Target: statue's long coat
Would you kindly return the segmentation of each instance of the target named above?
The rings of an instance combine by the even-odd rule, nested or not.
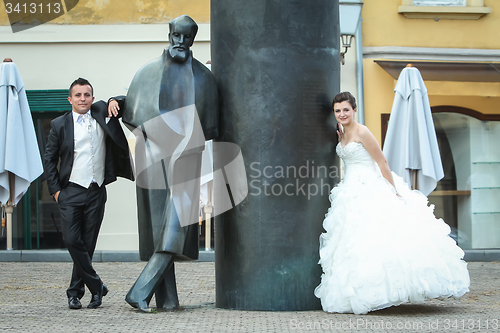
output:
[[[162,56],[148,63],[137,72],[131,84],[127,94],[123,116],[123,122],[137,135],[136,158],[136,169],[139,164],[150,164],[146,170],[137,170],[137,195],[139,234],[139,246],[141,260],[148,260],[154,252],[167,252],[175,254],[177,259],[183,260],[198,259],[198,223],[181,227],[177,218],[165,174],[168,160],[152,163],[147,162],[148,157],[145,151],[161,150],[161,146],[170,143],[161,141],[162,129],[152,130],[148,133],[147,123],[160,116],[160,100],[164,101],[176,96],[173,91],[177,89],[175,75],[167,75],[171,61],[167,49]],[[197,111],[206,140],[218,137],[219,105],[218,93],[215,79],[209,69],[191,56],[184,66],[191,64],[194,81],[194,98]],[[143,184],[156,184],[159,188],[152,188]],[[183,83],[179,79],[181,91]],[[197,165],[197,156],[193,161]],[[198,170],[198,166],[193,166],[194,170]],[[201,154],[196,154],[201,159]]]

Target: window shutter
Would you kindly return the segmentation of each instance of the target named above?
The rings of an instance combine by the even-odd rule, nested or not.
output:
[[[62,89],[58,90],[26,90],[27,97],[31,112],[62,112],[71,111],[72,109],[71,105],[68,101],[68,89]]]

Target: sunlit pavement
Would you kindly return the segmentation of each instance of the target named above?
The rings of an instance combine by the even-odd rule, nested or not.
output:
[[[374,312],[367,315],[329,314],[319,310],[294,312],[248,311],[220,309],[215,307],[215,266],[213,262],[176,263],[175,268],[181,309],[173,312],[163,312],[143,313],[129,306],[123,299],[144,266],[144,262],[98,262],[93,265],[110,290],[99,309],[87,309],[86,306],[90,300],[90,293],[86,294],[82,300],[83,308],[79,310],[68,309],[65,291],[69,282],[72,264],[67,262],[2,262],[0,276],[0,332],[291,332],[318,331],[351,332],[500,332],[500,262],[469,262],[471,281],[470,292],[460,299],[432,300],[424,303],[403,305]]]

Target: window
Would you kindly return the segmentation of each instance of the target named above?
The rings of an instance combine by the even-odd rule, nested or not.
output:
[[[45,175],[42,175],[31,184],[29,189],[18,204],[17,225],[20,226],[18,230],[19,235],[14,246],[17,249],[31,250],[32,249],[57,249],[66,247],[62,237],[60,214],[57,205],[49,193],[45,179]],[[71,106],[68,102],[68,89],[61,89],[59,90],[26,90],[27,97],[33,119],[41,156],[43,157],[45,149],[45,143],[51,127],[50,123],[52,119],[71,110]]]
[[[500,114],[493,114],[485,115],[473,110],[452,106],[434,106],[432,112],[445,177],[439,181],[436,188],[428,197],[430,203],[435,205],[435,217],[442,218],[451,228],[451,235],[462,249],[485,249],[500,248],[500,175],[500,152],[497,148],[497,143],[500,139]],[[383,142],[387,130],[388,114],[381,114]]]
[[[492,12],[492,8],[484,6],[484,0],[401,0],[401,4],[398,8],[398,12],[409,19],[432,19],[436,21],[443,19],[476,20]]]
[[[458,244],[463,248],[482,249],[500,247],[500,208],[498,204],[500,200],[500,151],[495,148],[500,137],[500,121],[480,120],[467,115],[448,112],[442,113],[433,113],[433,117],[439,142],[447,144],[449,153],[447,156],[443,156],[447,149],[442,152],[443,167],[449,169],[445,173],[445,178],[438,183],[438,188],[429,197],[429,201],[436,205],[436,215],[448,219],[453,232],[455,227]],[[440,149],[445,148],[441,144]]]
[[[466,6],[466,0],[414,0],[412,5],[419,6]]]

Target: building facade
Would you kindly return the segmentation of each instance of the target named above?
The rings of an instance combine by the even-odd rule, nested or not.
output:
[[[466,249],[500,248],[500,150],[497,143],[500,138],[500,41],[496,36],[500,23],[500,2],[493,0],[365,0],[362,12],[361,34],[358,39],[363,47],[349,49],[341,75],[341,89],[351,91],[363,101],[364,121],[382,145],[394,97],[394,88],[400,71],[410,62],[420,70],[428,91],[446,176],[428,198],[436,206],[436,215],[443,218],[452,228],[460,246]],[[70,109],[65,97],[69,84],[78,77],[84,77],[92,82],[97,100],[125,94],[134,75],[140,67],[160,55],[168,42],[168,22],[179,15],[188,14],[200,25],[193,49],[194,57],[204,63],[210,59],[210,0],[96,0],[80,0],[74,8],[51,22],[13,34],[6,12],[0,9],[0,60],[9,56],[17,64],[29,94],[38,137],[42,147],[49,128],[50,120]],[[16,211],[15,249],[64,248],[57,221],[57,207],[50,197],[43,179],[38,179]],[[108,198],[105,217],[97,246],[97,250],[138,250],[135,183],[120,179],[108,187]],[[128,131],[131,148],[136,138]],[[356,62],[356,52],[362,52],[362,61]],[[363,73],[361,83],[356,74]]]
[[[125,95],[134,75],[143,65],[160,56],[168,44],[169,21],[183,14],[191,16],[200,26],[192,50],[195,57],[204,64],[210,59],[210,0],[139,1],[135,0],[106,0],[92,1],[80,0],[76,6],[65,14],[48,23],[16,33],[12,32],[5,8],[0,9],[0,61],[8,57],[16,63],[24,82],[28,94],[41,151],[50,128],[50,120],[70,110],[71,106],[67,100],[67,90],[72,81],[79,77],[84,77],[92,83],[96,100],[107,100],[110,96]],[[44,178],[36,180],[15,211],[13,236],[15,249],[43,249],[64,248],[56,204],[49,195]],[[108,197],[105,215],[98,241],[97,250],[138,250],[138,235],[135,184],[121,178],[107,187]],[[124,127],[129,139],[130,147],[134,147],[135,137]],[[5,235],[0,240],[1,247],[5,249]]]
[[[465,249],[487,249],[500,247],[500,151],[498,144],[500,137],[500,40],[494,36],[500,27],[500,3],[492,0],[430,0],[426,1],[408,0],[366,0],[362,12],[364,88],[366,123],[382,145],[394,98],[394,88],[400,72],[409,62],[419,69],[426,84],[441,153],[445,175],[434,192],[430,194],[429,201],[436,206],[435,215],[443,218],[451,226],[460,246]]]

